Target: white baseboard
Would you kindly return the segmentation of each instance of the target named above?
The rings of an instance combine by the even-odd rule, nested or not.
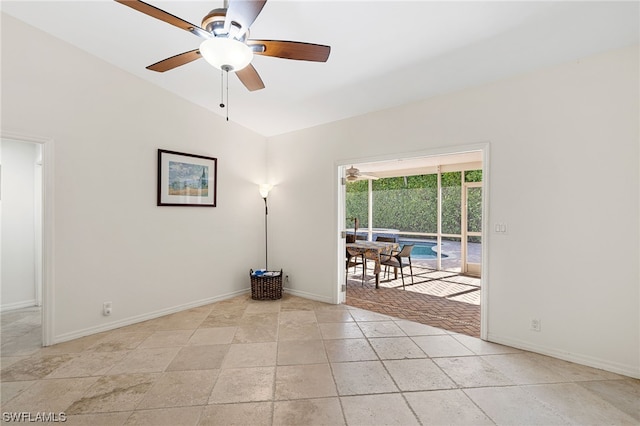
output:
[[[180,305],[116,321],[110,323],[58,335],[53,338],[52,344],[56,344],[86,336],[123,327],[193,308],[232,298],[252,291],[249,288],[222,295]],[[308,299],[326,303],[333,304],[332,298],[289,288],[283,288],[284,292],[297,296]]]
[[[244,289],[235,292],[196,301],[144,314],[131,317],[99,326],[91,327],[76,331],[54,336],[52,344],[56,344],[86,336],[123,327],[145,321],[197,307],[232,298],[251,291],[248,289]]]
[[[23,301],[5,304],[0,306],[0,312],[4,312],[14,310],[30,307],[32,307],[36,306],[36,301],[37,300],[33,299],[31,300]]]
[[[294,289],[283,287],[283,291],[289,294],[307,299],[313,300],[330,304],[334,304],[332,297],[323,296]]]
[[[584,355],[567,352],[543,346],[536,345],[516,339],[507,338],[489,333],[488,337],[488,341],[516,348],[541,354],[595,368],[635,378],[640,378],[640,366],[631,366],[622,364]]]

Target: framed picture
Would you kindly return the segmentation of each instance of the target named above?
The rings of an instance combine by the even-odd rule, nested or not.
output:
[[[158,149],[158,173],[157,206],[191,206],[216,207],[217,162],[216,158]]]

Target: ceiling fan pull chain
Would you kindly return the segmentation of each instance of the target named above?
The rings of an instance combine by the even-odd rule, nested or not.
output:
[[[229,71],[227,68],[226,73],[226,97],[227,101],[226,114],[226,121],[229,121],[229,108],[228,103],[229,105],[229,95],[228,93],[229,89],[229,85],[228,81],[229,77]]]
[[[219,104],[220,108],[224,108],[226,107],[226,121],[229,121],[228,106],[229,101],[228,88],[228,79],[229,69],[224,67],[221,71],[221,103]],[[225,90],[224,91],[225,81],[225,76],[226,78],[226,94],[227,102],[225,106],[224,100]]]
[[[219,105],[220,108],[224,108],[225,107],[224,100],[224,80],[224,73],[221,69],[221,92],[220,90],[221,98],[221,102]]]

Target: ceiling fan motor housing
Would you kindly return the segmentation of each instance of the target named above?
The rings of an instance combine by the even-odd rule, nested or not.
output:
[[[208,31],[216,36],[221,34],[224,28],[224,24],[226,15],[226,9],[222,8],[218,8],[210,11],[203,19],[202,22],[201,27]]]
[[[350,176],[357,177],[360,175],[360,171],[356,168],[352,166],[346,170],[347,175]]]
[[[221,37],[236,38],[233,34],[239,34],[242,28],[237,22],[233,21],[231,23],[231,29],[228,34],[224,30],[226,16],[227,12],[227,8],[218,8],[211,11],[203,18],[201,27],[216,37],[223,36]],[[247,39],[249,32],[248,28],[238,40],[243,42]]]

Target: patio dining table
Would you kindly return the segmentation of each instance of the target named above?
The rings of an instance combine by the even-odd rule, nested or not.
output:
[[[365,259],[374,261],[374,272],[376,280],[376,288],[379,288],[381,267],[381,255],[390,255],[394,250],[398,250],[399,244],[395,242],[365,241],[358,240],[355,242],[346,244],[347,249],[353,252],[363,254]]]

